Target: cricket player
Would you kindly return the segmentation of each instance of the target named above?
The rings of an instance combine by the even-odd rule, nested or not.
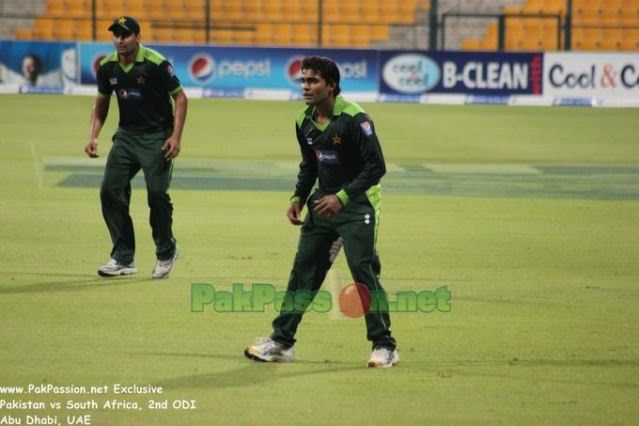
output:
[[[116,51],[102,60],[97,71],[98,94],[93,111],[89,137],[85,152],[91,158],[98,158],[98,136],[107,117],[111,95],[115,91],[120,113],[119,126],[113,138],[113,143],[106,165],[100,192],[103,216],[111,236],[113,245],[110,262],[98,268],[98,275],[106,277],[132,274],[138,272],[134,262],[135,247],[134,230],[129,211],[132,178],[142,169],[144,173],[150,210],[150,223],[155,244],[157,261],[151,276],[156,279],[168,277],[178,256],[179,250],[172,232],[172,205],[168,192],[174,158],[180,154],[181,140],[187,109],[187,98],[171,64],[157,52],[140,45],[140,26],[133,17],[123,16],[114,20],[108,29],[113,33],[113,41]],[[173,109],[171,97],[175,105],[175,117]]]
[[[296,133],[302,157],[295,191],[286,215],[291,224],[301,226],[299,243],[288,285],[286,297],[279,315],[273,322],[273,332],[270,337],[258,339],[256,343],[247,347],[244,353],[248,358],[258,361],[293,361],[296,332],[304,311],[320,287],[332,263],[336,242],[342,241],[349,268],[355,281],[366,286],[370,293],[379,296],[385,294],[379,280],[380,262],[375,248],[380,210],[380,179],[386,171],[383,155],[373,122],[360,106],[340,96],[340,74],[336,63],[329,58],[313,56],[303,59],[301,83],[306,108],[297,115]],[[368,367],[391,367],[400,362],[395,339],[391,336],[390,319],[387,310],[377,309],[366,314],[367,337],[372,343],[372,354],[368,362]],[[302,222],[301,213],[306,204],[308,212]],[[317,180],[319,187],[311,194],[312,188]],[[311,297],[295,298],[305,292]]]

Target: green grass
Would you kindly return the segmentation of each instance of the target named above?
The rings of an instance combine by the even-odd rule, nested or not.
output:
[[[232,191],[216,180],[191,189],[179,188],[180,179],[234,176],[257,182],[259,173],[293,183],[298,151],[292,129],[299,103],[210,100],[191,100],[183,151],[175,170],[175,231],[184,252],[170,280],[155,283],[149,279],[154,259],[144,189],[134,191],[132,211],[138,238],[137,277],[102,281],[94,269],[107,259],[110,246],[94,179],[60,187],[71,174],[99,175],[82,154],[92,100],[84,97],[0,96],[0,336],[0,387],[48,383],[67,385],[157,384],[166,388],[163,396],[125,396],[130,401],[196,399],[197,409],[189,411],[46,410],[63,424],[67,414],[92,414],[92,424],[442,424],[633,424],[639,415],[639,288],[639,186],[638,109],[463,107],[380,104],[366,105],[377,125],[388,164],[394,165],[386,180],[379,245],[387,291],[450,288],[453,307],[451,313],[397,313],[391,317],[403,360],[398,368],[381,371],[364,368],[370,350],[362,320],[337,320],[326,314],[308,314],[299,328],[296,363],[284,365],[255,364],[242,357],[242,350],[254,337],[268,334],[273,313],[190,313],[190,283],[206,282],[225,289],[236,283],[270,282],[284,289],[299,234],[284,218],[289,191]],[[12,398],[0,395],[0,399],[47,401],[87,400],[88,396],[33,395]],[[114,104],[99,147],[103,158],[107,154],[118,111]],[[349,273],[342,256],[336,267],[346,285]],[[26,416],[35,412],[1,410],[0,415]],[[69,167],[50,167],[75,158]],[[94,396],[100,404],[108,397]]]

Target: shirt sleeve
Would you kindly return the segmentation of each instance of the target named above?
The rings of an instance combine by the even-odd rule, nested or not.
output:
[[[374,123],[366,113],[359,113],[351,121],[351,132],[354,142],[358,148],[364,162],[364,166],[360,173],[348,184],[343,189],[349,199],[355,198],[367,191],[370,187],[378,183],[386,171],[385,161],[383,155],[380,143],[375,130]]]
[[[107,97],[111,95],[113,91],[113,89],[109,81],[109,78],[106,66],[100,66],[97,71],[96,77],[98,90],[99,93]]]
[[[182,86],[180,81],[175,72],[174,68],[171,63],[165,60],[160,65],[160,74],[161,88],[169,94],[172,95],[182,90]]]
[[[296,122],[296,136],[301,150],[302,160],[299,166],[299,170],[295,192],[293,198],[299,198],[299,203],[304,204],[310,193],[318,175],[317,159],[314,151],[306,142],[299,127]]]

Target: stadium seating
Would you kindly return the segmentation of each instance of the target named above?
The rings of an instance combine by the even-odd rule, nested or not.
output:
[[[306,46],[316,45],[318,41],[318,2],[305,0],[210,0],[209,17],[212,28],[210,34],[210,43],[248,45]],[[322,29],[322,45],[326,47],[368,47],[372,43],[388,40],[391,25],[410,25],[415,23],[417,9],[428,9],[430,0],[323,0]],[[121,14],[133,16],[141,22],[144,39],[156,42],[204,42],[206,34],[204,28],[206,20],[205,0],[96,0],[96,12],[98,19],[97,40],[110,40],[110,35],[106,30],[111,18]],[[15,34],[17,39],[42,39],[46,40],[67,39],[90,40],[93,34],[92,23],[92,0],[47,0],[47,14],[36,19],[33,28],[19,29]],[[67,29],[58,24],[63,22],[71,24]]]
[[[209,34],[209,42],[226,45],[312,46],[318,43],[318,2],[305,0],[210,0],[209,18],[212,28]],[[322,45],[326,47],[369,47],[372,43],[388,41],[392,25],[413,25],[416,21],[416,10],[429,8],[430,0],[323,0],[322,27],[321,31]],[[98,40],[110,40],[110,35],[106,30],[112,17],[125,13],[141,20],[144,39],[159,42],[201,43],[206,41],[205,23],[206,15],[205,0],[95,0],[98,23],[96,35]],[[572,50],[639,51],[639,0],[573,0],[572,31]],[[566,19],[566,0],[527,0],[523,5],[503,7],[503,12],[507,14],[506,24],[505,47],[508,51],[555,50],[563,48],[564,39],[557,41],[561,32],[555,17],[533,18],[521,15],[559,14]],[[92,19],[92,0],[47,0],[47,14],[36,19],[32,28],[21,28],[16,31],[16,39],[73,40],[91,40],[93,36]],[[495,50],[497,46],[497,23],[493,22],[487,25],[485,36],[479,39],[463,39],[461,48],[467,50]]]
[[[572,21],[572,49],[578,51],[596,50],[601,51],[639,51],[639,0],[573,0]],[[559,29],[556,17],[538,18],[525,17],[520,15],[547,15],[560,14],[563,22],[566,16],[567,0],[528,0],[523,6],[505,6],[502,11],[508,16],[506,20],[505,49],[511,51],[546,50],[558,50],[563,47],[564,39],[558,46]],[[485,36],[481,39],[463,39],[462,50],[493,50],[497,43],[497,24],[494,22],[488,25]]]

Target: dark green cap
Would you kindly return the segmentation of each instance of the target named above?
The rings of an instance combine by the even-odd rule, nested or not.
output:
[[[140,34],[140,27],[138,22],[134,18],[127,16],[121,16],[116,18],[108,29],[110,31],[114,32],[119,28],[131,33],[136,34]]]

